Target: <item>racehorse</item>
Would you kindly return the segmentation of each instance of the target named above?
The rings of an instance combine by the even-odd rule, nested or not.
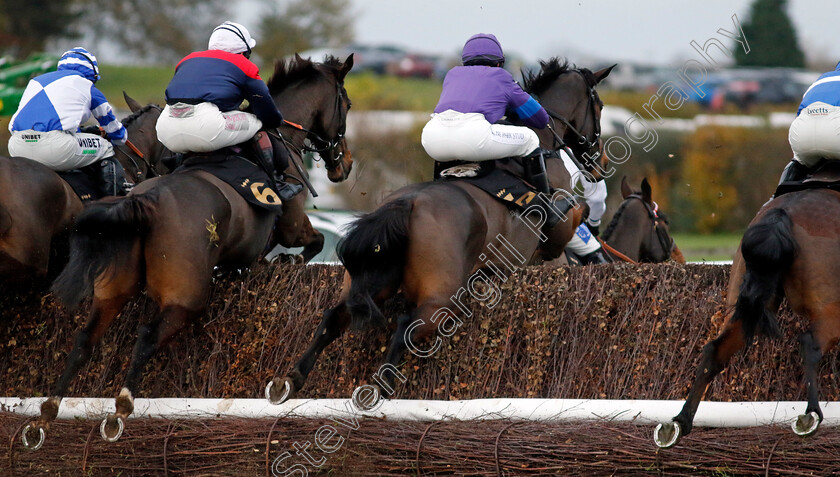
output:
[[[73,220],[84,210],[83,202],[69,184],[55,172],[42,164],[28,159],[0,157],[0,280],[6,286],[27,284],[34,280],[55,276],[66,261],[66,235]],[[133,112],[123,121],[134,149],[124,146],[115,147],[116,157],[126,170],[129,179],[137,183],[148,177],[168,172],[167,168],[159,162],[164,150],[162,145],[157,141],[154,127],[162,109],[154,105],[141,106],[124,93],[125,100]]]
[[[680,263],[685,263],[683,256],[669,232],[669,222],[667,217],[652,198],[652,189],[646,178],[641,181],[641,191],[637,192],[632,190],[624,177],[621,182],[622,201],[600,239],[607,255],[615,261],[659,263],[672,259]]]
[[[818,366],[822,356],[840,340],[840,293],[835,278],[840,271],[840,255],[837,251],[840,240],[840,192],[824,189],[809,189],[778,196],[763,207],[749,225],[733,260],[726,302],[728,311],[722,330],[714,340],[706,344],[686,401],[680,413],[669,422],[659,424],[654,431],[654,439],[657,445],[665,448],[674,446],[682,436],[690,433],[697,408],[712,379],[724,369],[733,355],[752,342],[756,332],[772,337],[778,336],[779,330],[776,313],[784,297],[795,314],[808,320],[810,326],[800,337],[807,402],[806,411],[792,423],[793,432],[801,436],[808,436],[816,432],[823,417],[819,404],[819,383]]]
[[[43,443],[47,425],[56,418],[61,399],[80,368],[89,359],[92,349],[127,302],[143,291],[157,303],[158,313],[140,328],[124,385],[116,400],[116,413],[105,418],[100,427],[101,436],[112,443],[121,436],[127,416],[133,411],[133,393],[137,389],[144,367],[157,350],[172,340],[175,335],[203,313],[207,305],[214,268],[218,265],[240,268],[250,265],[265,249],[277,212],[252,206],[226,182],[203,170],[189,169],[140,183],[127,197],[105,200],[91,206],[77,219],[71,245],[71,260],[52,287],[63,303],[74,306],[92,291],[93,297],[88,322],[78,335],[64,372],[47,400],[41,405],[41,416],[23,431],[24,446],[38,448]],[[343,63],[331,57],[321,65],[297,58],[288,65],[277,64],[287,82],[278,96],[287,101],[282,106],[288,117],[298,119],[300,128],[319,132],[343,130],[349,105],[342,83],[353,63],[352,55]],[[37,431],[40,439],[32,445],[27,436],[30,431]],[[281,89],[278,81],[271,81],[275,90]]]
[[[503,257],[489,258],[504,247],[517,266],[558,257],[582,219],[584,208],[575,204],[562,221],[552,229],[549,236],[542,236],[532,213],[514,214],[501,202],[473,185],[460,181],[437,181],[406,186],[391,194],[377,210],[356,220],[339,247],[339,255],[346,268],[343,287],[336,306],[325,311],[312,343],[291,372],[284,379],[274,378],[267,385],[265,395],[273,403],[283,402],[301,388],[323,349],[342,334],[352,322],[357,327],[386,324],[380,309],[384,301],[401,291],[413,308],[400,317],[384,361],[393,370],[408,347],[433,334],[440,325],[445,327],[461,320],[448,308],[451,300],[460,304],[467,285],[474,297],[482,294],[476,290],[476,273],[488,269],[499,275],[505,266]],[[599,122],[603,104],[594,88],[612,69],[607,68],[594,73],[586,69],[574,69],[553,59],[542,63],[541,72],[526,77],[526,90],[537,96],[553,118],[562,119],[563,125],[541,133],[541,144],[548,148],[569,142],[579,157],[586,155],[604,163]],[[546,161],[550,183],[558,187],[569,184],[570,177],[561,161],[557,158]],[[383,390],[391,390],[392,372],[383,384]]]
[[[289,166],[284,172],[287,177],[293,178],[302,185],[306,185],[308,176],[302,160],[304,151],[316,152],[324,160],[329,180],[339,183],[347,178],[352,168],[353,160],[345,139],[346,117],[351,104],[343,84],[343,75],[339,81],[331,81],[330,77],[316,74],[317,68],[330,67],[344,68],[344,75],[353,65],[352,53],[342,65],[335,58],[327,57],[324,67],[303,67],[314,64],[296,55],[294,63],[277,62],[273,76],[267,83],[274,100],[288,120],[283,123],[284,130],[289,132],[283,136],[283,143],[274,146],[289,148],[292,156]],[[268,249],[278,244],[287,248],[304,247],[301,253],[304,264],[321,251],[324,243],[324,235],[313,227],[305,213],[306,189],[283,204],[283,213],[278,219]],[[325,94],[309,97],[300,95],[290,86],[300,81],[320,81],[324,87],[336,90],[334,95]],[[300,124],[311,124],[308,128]],[[325,117],[316,118],[319,113]]]

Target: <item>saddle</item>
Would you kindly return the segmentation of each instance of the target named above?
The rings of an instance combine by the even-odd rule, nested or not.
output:
[[[824,160],[801,182],[796,181],[784,182],[778,185],[774,197],[793,192],[812,189],[826,189],[840,191],[840,161],[836,160]]]
[[[104,197],[102,193],[96,173],[87,168],[82,168],[65,171],[56,171],[59,176],[70,185],[81,201],[85,202],[100,199]]]

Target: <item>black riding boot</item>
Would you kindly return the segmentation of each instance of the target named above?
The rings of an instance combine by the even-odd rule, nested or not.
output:
[[[285,181],[285,176],[277,170],[275,159],[274,149],[269,136],[265,131],[260,131],[253,137],[253,142],[263,169],[267,172],[274,183],[274,189],[283,201],[289,200],[302,191],[303,186],[299,184],[291,184]]]
[[[547,175],[545,163],[545,149],[538,148],[524,157],[526,162],[525,167],[528,176],[527,179],[534,185],[538,192],[550,195],[552,192]]]
[[[601,264],[610,263],[610,260],[604,255],[603,248],[599,248],[599,249],[584,256],[580,257],[582,265]]]
[[[124,196],[133,188],[134,184],[127,182],[124,168],[114,156],[100,160],[99,165],[100,192],[105,196]]]

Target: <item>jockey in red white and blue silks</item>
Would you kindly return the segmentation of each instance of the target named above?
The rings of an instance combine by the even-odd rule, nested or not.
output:
[[[57,71],[46,73],[30,80],[24,92],[20,103],[9,124],[11,135],[8,146],[10,155],[28,158],[41,163],[56,171],[66,171],[87,166],[115,155],[110,141],[123,145],[127,138],[126,130],[116,118],[112,108],[103,94],[94,84],[100,77],[96,57],[84,48],[76,47],[62,54],[57,66]],[[99,135],[79,132],[80,126],[88,121],[93,116],[106,133],[107,140]]]
[[[545,109],[516,83],[511,74],[501,67],[504,63],[504,54],[499,42],[493,34],[476,34],[465,43],[462,54],[463,66],[454,67],[446,74],[440,99],[431,118],[422,131],[421,142],[428,155],[440,162],[459,160],[475,162],[527,155],[539,148],[539,140],[535,132],[527,127],[498,124],[493,124],[505,115],[506,110],[512,110],[526,126],[541,129],[547,126],[549,118]]]
[[[166,147],[175,152],[209,152],[248,141],[262,128],[274,128],[280,125],[283,118],[273,101],[266,85],[260,77],[258,67],[249,60],[251,49],[256,43],[244,26],[231,22],[226,22],[215,28],[208,42],[208,50],[192,53],[178,63],[173,77],[166,89],[166,106],[156,126],[158,138]],[[243,100],[248,100],[252,113],[238,110]]]

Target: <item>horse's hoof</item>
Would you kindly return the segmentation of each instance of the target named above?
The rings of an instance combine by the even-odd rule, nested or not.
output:
[[[820,422],[819,415],[813,411],[807,414],[799,415],[797,419],[793,422],[791,426],[794,432],[801,437],[805,437],[813,435],[818,429]]]
[[[363,411],[368,411],[376,408],[383,399],[382,394],[378,386],[374,385],[363,385],[356,388],[352,393],[351,400],[356,408]]]
[[[45,441],[46,436],[46,432],[44,428],[36,424],[33,428],[33,424],[27,424],[22,431],[21,438],[22,443],[24,447],[28,450],[35,451],[41,448]],[[36,428],[38,431],[38,441],[32,445],[29,440],[27,436],[30,430],[35,430]]]
[[[287,401],[293,394],[295,390],[293,381],[287,377],[282,380],[282,384],[278,379],[272,379],[265,388],[265,397],[271,404],[278,405]]]
[[[101,421],[100,430],[101,437],[108,442],[116,442],[121,436],[125,428],[125,422],[123,417],[114,415],[110,415]]]
[[[677,444],[681,436],[681,428],[678,422],[672,421],[670,422],[658,424],[654,431],[654,441],[659,448],[670,448]]]

